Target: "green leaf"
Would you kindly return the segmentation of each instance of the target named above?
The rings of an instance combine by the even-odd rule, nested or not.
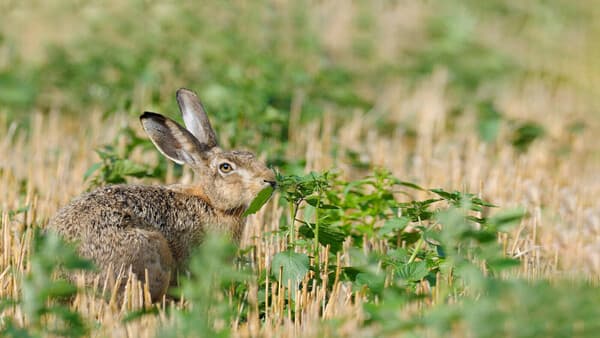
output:
[[[472,203],[478,205],[488,207],[498,207],[498,206],[491,203],[483,200],[477,197],[473,197],[471,200]]]
[[[50,328],[47,329],[51,336],[61,336],[78,337],[85,336],[88,331],[86,324],[81,316],[78,312],[70,310],[67,306],[57,305],[47,308],[47,312],[53,314],[57,317],[63,319],[61,320],[65,323],[62,327],[50,329]]]
[[[15,216],[21,214],[23,214],[29,211],[31,206],[29,205],[25,205],[13,210],[9,210],[8,214],[10,219],[11,219]]]
[[[425,261],[419,261],[417,262],[412,262],[404,265],[399,268],[396,273],[398,278],[409,281],[414,282],[422,280],[429,272],[427,268],[427,265]]]
[[[255,213],[268,201],[272,194],[274,189],[270,185],[259,192],[258,194],[255,198],[251,203],[248,208],[243,214],[243,216],[247,216]]]
[[[416,184],[411,182],[404,181],[394,178],[393,180],[395,184],[396,184],[412,188],[418,190],[424,190],[423,188]]]
[[[319,198],[315,196],[312,196],[305,199],[305,201],[310,205],[316,208],[323,209],[340,209],[340,207],[335,205],[327,204],[325,204],[321,201],[319,201]]]
[[[15,300],[8,298],[3,298],[5,299],[0,299],[0,312],[1,312],[10,307],[17,305],[17,303]]]
[[[545,131],[544,127],[537,123],[533,122],[525,122],[516,129],[513,134],[511,143],[516,149],[522,152],[526,151],[529,147],[533,141],[545,135]]]
[[[123,323],[127,323],[138,319],[146,315],[150,314],[154,315],[158,314],[158,308],[156,307],[153,307],[149,308],[144,308],[137,310],[132,311],[127,313],[122,319],[121,322]]]
[[[355,283],[358,286],[366,285],[371,291],[376,294],[380,294],[383,292],[385,285],[385,276],[382,274],[377,274],[369,272],[361,272],[356,275]]]
[[[479,230],[468,229],[464,231],[463,232],[461,236],[463,239],[470,238],[474,239],[480,243],[487,243],[495,241],[497,239],[497,235],[496,232],[485,231]]]
[[[279,277],[280,269],[282,272],[282,282],[284,286],[287,286],[290,281],[293,286],[300,282],[309,271],[309,257],[305,254],[301,253],[297,253],[291,250],[286,250],[288,251],[281,252],[274,255],[271,266],[271,271],[274,277],[278,279]]]
[[[109,145],[106,145],[101,148],[96,149],[95,151],[102,160],[107,160],[115,156],[114,147],[113,147]]]
[[[364,271],[361,268],[352,266],[347,266],[349,267],[341,267],[341,275],[343,280],[351,281],[354,282],[359,274]]]
[[[91,167],[87,169],[83,176],[83,180],[85,181],[95,172],[100,168],[101,168],[103,163],[101,162],[96,162],[98,163],[94,163]]]
[[[8,317],[3,324],[3,326],[0,330],[0,335],[4,336],[5,337],[15,337],[24,338],[39,337],[37,336],[33,336],[27,329],[16,326],[12,320],[12,318]]]
[[[335,254],[342,249],[344,242],[346,238],[346,234],[337,227],[329,224],[324,223],[319,225],[319,243],[324,246],[330,245],[330,252]],[[316,225],[314,224],[306,225],[308,224],[303,224],[298,230],[300,234],[307,238],[314,238],[314,232],[313,230]]]
[[[63,262],[62,262],[64,269],[69,270],[95,270],[95,265],[91,260],[81,257],[73,251],[73,253],[65,257]]]
[[[142,177],[146,175],[147,171],[147,167],[141,164],[139,164],[127,159],[121,159],[116,161],[113,168],[114,172],[124,176]]]
[[[518,224],[527,214],[526,210],[522,208],[518,208],[516,209],[504,210],[500,212],[489,218],[488,222],[492,225],[496,226],[499,231],[504,231],[513,226]]]
[[[47,297],[56,298],[54,297],[61,298],[68,297],[74,295],[77,291],[76,286],[69,282],[65,280],[58,280],[51,282],[47,285],[46,285],[42,291]]]
[[[499,133],[500,128],[502,121],[502,116],[495,106],[491,101],[483,101],[478,106],[478,130],[480,138],[484,141],[489,143],[495,141]]]
[[[443,198],[447,200],[456,201],[460,200],[460,193],[458,192],[453,192],[451,193],[446,191],[442,189],[434,188],[436,189],[430,189],[431,192],[433,192]]]
[[[410,219],[406,217],[398,217],[396,218],[390,219],[385,221],[383,227],[378,230],[378,234],[382,236],[388,234],[392,232],[401,230],[405,228],[408,224],[409,223]]]

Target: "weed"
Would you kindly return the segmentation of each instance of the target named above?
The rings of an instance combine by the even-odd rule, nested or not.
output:
[[[164,180],[167,164],[166,160],[161,158],[156,166],[152,167],[141,163],[137,163],[130,159],[130,154],[139,147],[142,151],[155,150],[150,147],[146,139],[138,137],[133,129],[129,127],[125,127],[120,130],[115,139],[111,144],[107,144],[96,150],[101,162],[94,163],[85,173],[83,177],[84,181],[90,179],[88,187],[89,189],[106,184],[114,184],[125,183],[129,177],[141,178],[145,177],[160,178]]]
[[[3,299],[1,310],[20,308],[26,319],[26,324],[23,328],[19,326],[9,317],[4,317],[0,326],[0,335],[15,337],[40,337],[48,335],[78,337],[87,335],[89,331],[89,326],[78,312],[71,310],[66,302],[78,292],[76,286],[64,279],[53,278],[59,266],[67,272],[92,269],[93,267],[90,262],[79,257],[73,248],[62,241],[57,234],[51,233],[42,234],[38,229],[34,229],[31,257],[29,264],[29,271],[20,278],[21,299]]]

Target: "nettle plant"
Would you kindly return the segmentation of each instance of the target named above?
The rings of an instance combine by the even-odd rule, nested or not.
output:
[[[425,282],[434,287],[442,279],[453,284],[461,277],[461,272],[472,268],[484,275],[494,274],[501,269],[518,265],[518,261],[505,256],[498,242],[498,232],[504,231],[524,216],[521,210],[505,212],[491,218],[483,216],[493,205],[470,193],[450,192],[440,189],[424,189],[415,184],[397,179],[386,170],[377,170],[373,175],[361,180],[345,182],[332,173],[314,173],[304,176],[278,176],[281,197],[289,206],[290,219],[282,223],[280,232],[289,237],[289,249],[274,256],[271,270],[274,277],[282,277],[283,283],[301,288],[326,279],[332,282],[337,269],[341,270],[343,281],[352,283],[356,289],[363,290],[366,297],[376,300],[390,290],[408,297],[421,297],[419,285]],[[351,266],[335,266],[336,256],[343,253],[350,255]],[[417,193],[432,197],[420,200],[410,198]],[[299,283],[308,277],[308,283]]]
[[[68,306],[66,302],[77,294],[78,288],[71,282],[63,278],[55,278],[60,273],[90,270],[94,269],[93,263],[78,256],[74,247],[66,243],[57,235],[50,232],[43,234],[38,228],[34,228],[30,238],[32,243],[27,270],[22,273],[18,271],[13,271],[17,276],[16,280],[19,284],[20,296],[13,298],[0,298],[0,311],[3,315],[0,321],[0,337],[38,337],[57,336],[80,337],[89,335],[90,326],[79,313]],[[21,324],[12,316],[20,312],[20,317],[26,319]]]
[[[156,178],[164,180],[167,170],[168,162],[161,157],[155,166],[151,166],[133,161],[130,158],[133,152],[137,150],[143,152],[150,151],[154,151],[153,146],[144,138],[137,135],[133,128],[129,126],[122,127],[111,142],[95,150],[101,160],[93,164],[85,173],[83,179],[88,182],[88,186],[89,190],[107,184],[115,184],[126,183],[129,178]],[[176,174],[180,174],[181,170],[181,166],[176,166],[177,170]]]

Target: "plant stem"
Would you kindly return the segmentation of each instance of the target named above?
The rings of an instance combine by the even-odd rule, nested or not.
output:
[[[314,235],[315,257],[315,264],[317,275],[318,277],[319,275],[320,266],[319,261],[320,260],[319,253],[319,211],[321,200],[321,191],[319,188],[317,192],[318,193],[317,198],[317,205],[315,209],[315,224]]]
[[[417,242],[414,250],[410,258],[409,259],[407,264],[408,264],[412,263],[415,259],[418,253],[419,252],[424,240],[423,240],[422,236]]]
[[[297,204],[291,201],[288,203],[290,204],[291,216],[289,232],[289,243],[292,243],[293,241],[293,236],[295,225],[295,221],[297,210]]]

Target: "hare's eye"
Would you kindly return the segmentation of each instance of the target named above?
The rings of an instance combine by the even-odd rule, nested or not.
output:
[[[232,165],[226,162],[224,162],[219,165],[220,172],[221,171],[223,173],[228,173],[232,171],[233,169]]]

